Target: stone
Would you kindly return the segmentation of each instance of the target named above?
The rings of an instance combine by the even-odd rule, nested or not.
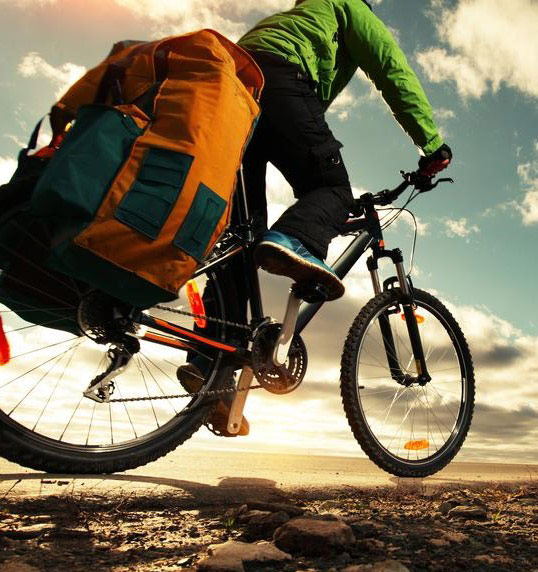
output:
[[[251,536],[257,538],[272,538],[275,530],[291,519],[286,512],[280,512],[255,515],[249,519],[247,524],[248,528],[246,532],[248,536]]]
[[[48,523],[44,523],[40,524],[25,526],[15,529],[4,530],[1,534],[9,538],[19,540],[27,540],[37,538],[43,535],[51,532],[56,528],[54,524]]]
[[[312,520],[333,521],[338,521],[343,520],[339,516],[333,513],[321,513],[305,512],[302,516],[305,518]]]
[[[353,532],[357,538],[366,537],[370,537],[374,536],[377,532],[386,528],[381,524],[371,520],[363,519],[358,520],[356,519],[352,519],[347,521],[347,523],[351,528]]]
[[[244,564],[252,565],[257,564],[267,564],[282,563],[291,559],[290,555],[280,550],[272,544],[264,541],[252,544],[232,540],[222,544],[210,545],[208,549],[209,558],[199,563],[198,570],[206,572],[242,572],[244,568]]]
[[[385,544],[383,541],[373,538],[367,538],[359,540],[355,543],[356,548],[364,552],[371,553],[379,553],[384,552],[385,548]]]
[[[244,567],[241,560],[231,558],[229,559],[214,557],[209,557],[199,562],[195,569],[199,572],[244,572]]]
[[[238,516],[238,521],[241,523],[245,523],[249,521],[251,519],[255,517],[264,516],[268,516],[272,514],[270,511],[254,510],[250,510],[244,512]]]
[[[372,572],[410,572],[408,568],[404,565],[398,561],[394,560],[387,560],[385,561],[379,562],[373,565]]]
[[[452,542],[461,543],[466,541],[470,538],[465,534],[460,532],[450,531],[445,531],[442,533],[442,537],[447,540]]]
[[[485,509],[481,507],[475,506],[456,506],[449,511],[447,515],[450,518],[457,518],[467,520],[485,520],[487,517],[487,513]]]
[[[457,506],[462,506],[466,505],[466,500],[461,498],[455,499],[450,499],[443,501],[439,507],[439,512],[444,515],[447,515],[451,510]]]
[[[348,525],[340,521],[330,521],[302,518],[297,518],[287,522],[275,531],[274,538],[275,544],[283,550],[293,553],[302,553],[308,555],[329,555],[342,550],[353,544],[355,540],[354,534]]]
[[[450,542],[448,540],[440,538],[431,538],[433,539],[429,539],[429,543],[437,547],[445,547],[450,546]]]
[[[487,554],[481,554],[483,555],[478,555],[474,557],[474,560],[485,564],[493,564],[495,563],[495,559],[489,555]]]
[[[342,572],[409,572],[409,570],[406,566],[395,560],[386,560],[373,564],[369,564],[355,565],[342,569]]]
[[[523,497],[518,499],[517,503],[523,506],[534,506],[538,505],[538,500],[537,498],[529,497]]]
[[[291,517],[301,516],[305,511],[305,509],[294,505],[283,503],[275,503],[252,501],[248,501],[248,508],[272,512],[285,512]]]
[[[2,572],[41,572],[40,569],[33,566],[29,564],[23,559],[19,557],[13,557],[3,562],[1,568]]]

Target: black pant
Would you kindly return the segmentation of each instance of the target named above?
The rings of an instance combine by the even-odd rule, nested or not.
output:
[[[267,163],[271,162],[284,176],[293,189],[297,202],[288,209],[271,228],[297,238],[315,255],[322,259],[326,258],[329,242],[340,233],[340,227],[346,220],[353,205],[353,199],[348,175],[339,150],[343,145],[335,139],[325,120],[323,107],[315,91],[315,86],[299,67],[271,54],[254,51],[252,55],[262,70],[266,81],[261,100],[261,116],[243,160],[246,193],[250,213],[254,218],[256,235],[263,233],[267,227],[266,174]],[[245,282],[237,279],[243,271],[241,257],[236,257],[225,268],[234,278],[241,315],[237,320],[247,322],[247,291]],[[204,298],[208,315],[213,315],[214,306],[206,290]]]
[[[352,207],[352,194],[347,172],[340,153],[341,143],[335,139],[324,118],[324,109],[309,78],[299,67],[271,54],[253,51],[252,55],[262,70],[266,83],[261,99],[261,117],[244,157],[245,182],[249,208],[255,220],[257,232],[263,232],[267,224],[267,209],[265,180],[267,163],[271,162],[284,176],[293,189],[297,202],[288,209],[271,228],[297,238],[314,254],[324,259],[330,242],[339,232],[340,226],[345,222]]]

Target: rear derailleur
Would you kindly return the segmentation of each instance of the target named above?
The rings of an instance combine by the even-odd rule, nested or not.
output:
[[[140,348],[138,340],[133,338],[126,344],[120,344],[111,346],[108,350],[107,356],[110,361],[109,365],[105,372],[101,373],[92,380],[87,388],[83,393],[84,396],[99,403],[104,403],[109,401],[115,389],[115,378],[126,370],[134,353],[138,352]]]
[[[81,300],[78,310],[78,325],[83,334],[99,345],[109,345],[107,352],[107,357],[110,363],[105,371],[94,378],[83,393],[84,396],[98,403],[108,402],[115,389],[115,378],[125,371],[131,360],[132,356],[140,350],[140,342],[132,335],[137,331],[130,316],[130,308],[119,301],[99,291],[91,291]]]

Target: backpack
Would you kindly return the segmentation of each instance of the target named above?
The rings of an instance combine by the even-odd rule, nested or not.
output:
[[[209,253],[229,223],[232,197],[243,154],[259,114],[259,96],[264,83],[262,73],[246,52],[216,32],[204,30],[153,42],[121,42],[115,45],[107,58],[73,85],[51,111],[53,138],[61,143],[34,187],[27,215],[45,227],[49,237],[45,264],[50,271],[91,286],[134,306],[147,307],[176,298],[178,291]]]

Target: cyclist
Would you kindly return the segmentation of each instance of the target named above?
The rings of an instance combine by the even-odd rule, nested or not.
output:
[[[342,145],[333,135],[324,118],[326,110],[351,79],[358,68],[362,69],[379,90],[399,123],[422,153],[418,167],[427,176],[446,168],[452,158],[451,150],[443,141],[435,124],[431,107],[421,85],[391,33],[375,15],[366,0],[298,0],[293,8],[264,19],[237,42],[251,54],[262,70],[266,81],[261,100],[262,115],[244,157],[245,183],[250,211],[254,218],[256,232],[262,237],[255,251],[256,262],[269,272],[287,276],[298,282],[322,283],[330,300],[343,296],[344,284],[324,262],[330,241],[338,235],[354,204],[349,177],[340,152]],[[267,232],[265,184],[266,166],[269,161],[276,166],[292,187],[297,200]],[[188,364],[177,373],[184,386],[193,385],[193,375],[204,376],[194,364]],[[219,419],[226,419],[226,405],[220,402]],[[249,432],[247,422],[240,433]]]

